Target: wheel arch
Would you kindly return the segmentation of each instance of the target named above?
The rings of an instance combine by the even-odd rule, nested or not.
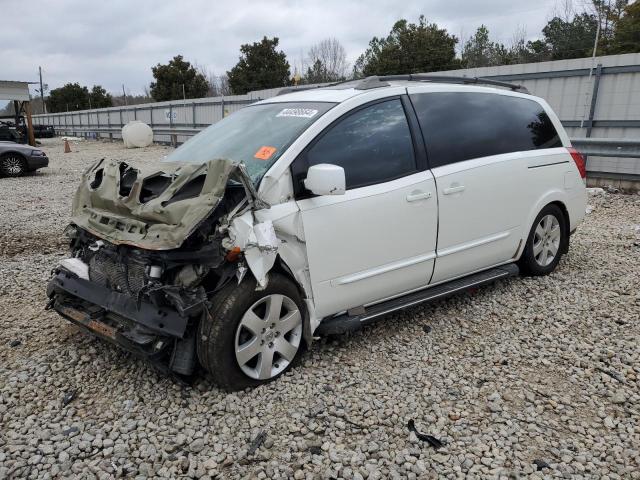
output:
[[[295,276],[292,270],[282,257],[278,255],[274,264],[270,272],[275,272],[285,277],[295,285],[299,292],[303,300],[304,315],[303,318],[303,338],[306,348],[310,348],[312,341],[311,314],[308,302],[312,295],[306,293],[304,286]]]
[[[569,199],[567,193],[559,189],[555,189],[547,192],[539,198],[530,210],[526,221],[522,226],[520,236],[523,246],[518,253],[518,260],[524,250],[524,246],[529,236],[533,223],[540,212],[548,205],[556,205],[562,212],[565,217],[565,238],[568,240],[569,236],[570,224],[569,210],[567,206]],[[567,240],[562,250],[565,254],[569,243]]]
[[[555,192],[550,192],[539,200],[531,210],[526,224],[523,226],[522,233],[522,243],[523,247],[519,251],[518,259],[522,254],[531,229],[536,218],[543,209],[550,205],[554,205],[558,207],[564,216],[564,238],[565,240],[561,250],[563,254],[568,252],[570,225],[570,216],[568,211],[566,194],[560,191],[553,191]]]
[[[552,202],[547,205],[556,205],[561,211],[565,218],[563,235],[564,241],[561,247],[561,253],[565,254],[568,253],[569,245],[570,223],[570,216],[566,204],[561,201],[557,200]]]
[[[7,150],[9,151],[5,151],[0,154],[0,158],[4,158],[10,155],[16,155],[21,158],[24,162],[26,162],[26,158],[25,154],[17,150]]]

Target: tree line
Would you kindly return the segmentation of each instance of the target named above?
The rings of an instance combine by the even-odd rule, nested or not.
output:
[[[334,82],[374,75],[406,74],[587,57],[593,55],[596,35],[598,39],[596,55],[640,52],[640,0],[632,3],[627,0],[591,0],[589,7],[579,12],[574,11],[572,0],[565,0],[563,9],[555,13],[542,30],[540,39],[526,41],[526,31],[520,29],[515,32],[511,41],[506,44],[492,40],[488,27],[482,25],[464,41],[421,16],[415,24],[403,19],[394,24],[386,37],[373,37],[365,50],[357,59],[353,66],[349,65],[344,47],[334,38],[328,38],[311,47],[307,54],[306,65],[291,73],[291,66],[284,52],[278,49],[279,39],[263,37],[260,41],[241,45],[238,63],[223,75],[217,76],[177,55],[166,64],[158,64],[151,68],[154,80],[145,91],[145,95],[136,97],[111,95],[99,84],[89,88],[73,82],[50,91],[47,101],[48,112],[80,110],[118,105],[246,93],[250,91],[299,84]]]

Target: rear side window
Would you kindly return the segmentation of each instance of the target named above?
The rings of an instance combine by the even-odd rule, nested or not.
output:
[[[416,165],[411,134],[405,113],[400,99],[392,99],[368,106],[352,113],[332,125],[306,153],[294,163],[293,170],[294,178],[300,182],[306,175],[306,170],[311,166],[324,163],[334,164],[344,168],[347,189],[370,185],[396,179],[416,171]]]
[[[464,93],[444,92],[441,93],[410,94],[425,139],[430,164],[432,168],[470,159],[512,152],[559,147],[563,145],[554,126],[544,109],[535,101],[523,98],[487,93]]]

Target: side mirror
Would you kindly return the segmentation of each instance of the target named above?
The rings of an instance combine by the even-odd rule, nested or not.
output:
[[[345,193],[346,189],[346,185],[344,169],[340,166],[329,164],[317,164],[309,168],[307,172],[307,176],[304,182],[305,187],[313,193],[317,195],[341,195]]]

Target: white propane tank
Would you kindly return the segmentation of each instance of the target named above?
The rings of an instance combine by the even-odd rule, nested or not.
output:
[[[126,148],[140,148],[149,146],[153,141],[153,132],[149,125],[140,121],[131,121],[122,128],[122,137]]]

